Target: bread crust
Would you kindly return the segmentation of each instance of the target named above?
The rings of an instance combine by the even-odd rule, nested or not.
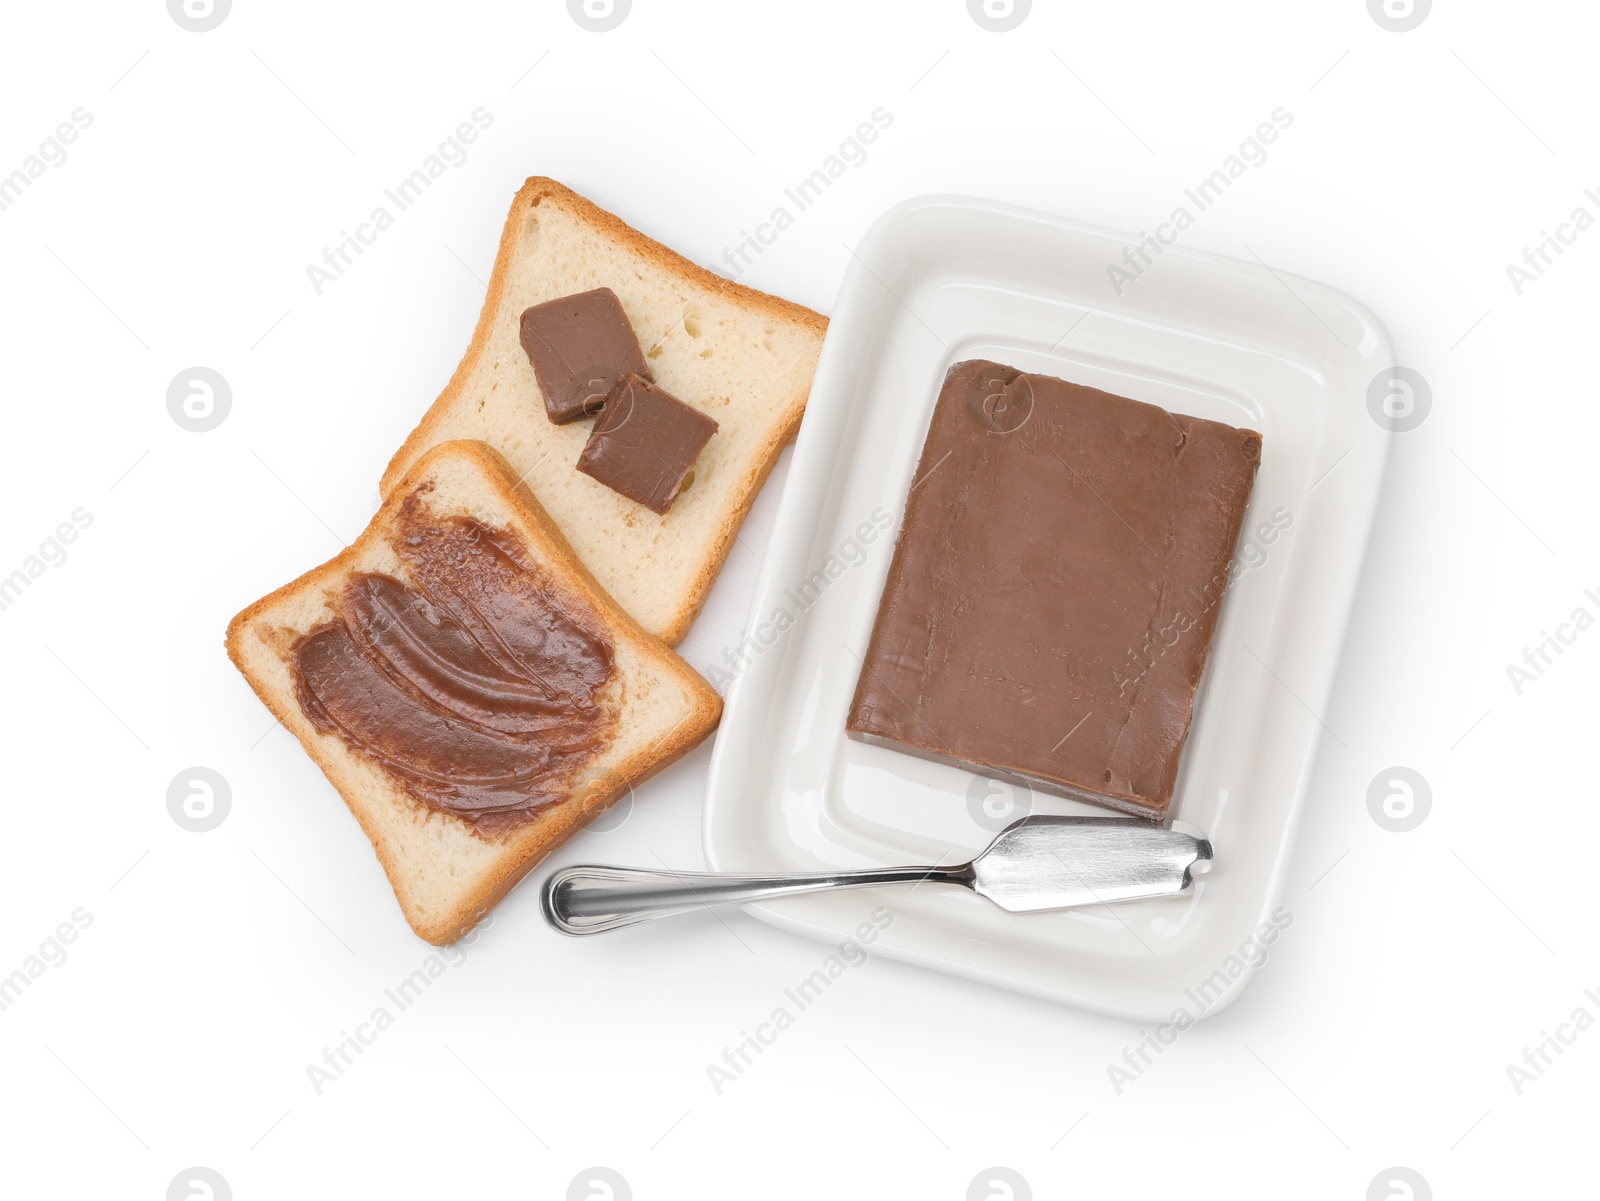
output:
[[[635,786],[684,756],[712,732],[721,716],[722,699],[698,673],[617,605],[572,551],[562,533],[498,452],[480,442],[452,441],[430,448],[398,483],[362,534],[339,555],[247,607],[230,621],[225,639],[229,657],[276,719],[297,738],[343,798],[376,851],[410,925],[420,937],[438,946],[454,942],[467,932],[545,857]],[[377,809],[354,795],[341,757],[353,754],[333,735],[322,735],[307,719],[294,697],[261,677],[250,660],[250,638],[269,653],[278,653],[259,631],[277,608],[312,591],[326,591],[343,582],[372,542],[383,539],[402,500],[447,456],[470,460],[493,483],[527,541],[539,548],[538,558],[562,569],[561,582],[600,613],[610,634],[679,679],[691,696],[691,708],[665,738],[632,752],[531,821],[499,836],[484,836],[462,818],[427,808],[394,783],[385,802],[406,807],[416,822],[447,822],[500,849],[494,864],[453,906],[430,922],[411,906],[394,850],[381,829]]]
[[[556,202],[634,256],[679,277],[689,287],[802,328],[822,338],[828,326],[828,318],[805,307],[737,283],[705,269],[625,223],[621,219],[553,179],[537,176],[528,178],[515,196],[505,224],[486,296],[471,342],[447,385],[388,464],[379,484],[381,494],[387,497],[426,448],[439,441],[437,430],[460,400],[488,352],[498,310],[507,293],[518,252],[522,219],[529,210],[547,202]],[[681,641],[699,613],[745,519],[782,450],[796,436],[804,412],[807,391],[788,398],[751,468],[735,487],[734,500],[705,549],[692,585],[657,635],[671,646]]]

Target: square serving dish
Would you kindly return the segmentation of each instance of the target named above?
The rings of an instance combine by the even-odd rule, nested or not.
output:
[[[715,871],[781,872],[964,861],[1024,813],[1106,813],[844,737],[844,724],[934,402],[949,366],[983,357],[1262,433],[1263,455],[1182,761],[1171,816],[1211,837],[1216,863],[1187,896],[1049,913],[1011,914],[962,889],[934,886],[889,887],[786,899],[748,907],[756,917],[820,939],[843,941],[881,904],[895,916],[873,947],[879,953],[1110,1014],[1151,1021],[1210,1014],[1237,996],[1261,957],[1249,944],[1277,906],[1377,499],[1390,435],[1368,412],[1368,385],[1394,362],[1386,331],[1363,307],[1327,287],[1240,261],[1173,245],[1118,295],[1107,273],[1134,237],[982,200],[931,196],[894,207],[869,230],[841,287],[763,566],[713,754],[705,812],[705,854]]]

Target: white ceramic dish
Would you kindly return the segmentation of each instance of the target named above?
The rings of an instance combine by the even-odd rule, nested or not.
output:
[[[750,907],[763,920],[832,942],[846,939],[881,904],[895,915],[873,948],[880,953],[1107,1013],[1153,1021],[1211,1013],[1237,995],[1260,957],[1249,945],[1277,906],[1380,486],[1389,435],[1367,412],[1368,384],[1394,363],[1386,332],[1364,308],[1326,287],[1253,264],[1172,246],[1117,297],[1106,271],[1134,240],[1126,235],[980,200],[934,196],[898,205],[872,226],[841,289],[757,589],[712,761],[705,814],[706,857],[714,869],[764,872],[962,861],[1022,810],[978,803],[1008,791],[960,770],[847,740],[842,730],[934,400],[949,365],[979,356],[1263,432],[1263,457],[1237,559],[1242,572],[1227,593],[1179,776],[1173,816],[1210,834],[1217,861],[1190,896],[1045,914],[1012,915],[961,889],[924,886],[797,898]],[[1034,794],[1033,812],[1097,812],[1083,805]]]

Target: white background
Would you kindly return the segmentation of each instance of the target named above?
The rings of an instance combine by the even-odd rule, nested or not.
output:
[[[1040,1197],[1363,1197],[1382,1168],[1410,1166],[1439,1197],[1575,1196],[1591,1189],[1600,1030],[1587,1029],[1518,1096],[1505,1070],[1600,990],[1593,912],[1597,632],[1586,632],[1518,696],[1505,669],[1600,587],[1593,527],[1597,417],[1592,370],[1600,232],[1587,232],[1519,297],[1504,270],[1600,186],[1593,121],[1593,6],[1444,2],[1411,33],[1380,29],[1362,3],[1041,3],[1012,33],[982,30],[959,1],[777,4],[640,1],[613,32],[583,30],[560,3],[351,4],[242,0],[213,32],[185,32],[158,1],[9,5],[0,42],[0,176],[16,168],[80,106],[94,122],[0,217],[4,410],[0,575],[9,574],[79,507],[94,521],[0,618],[7,785],[0,857],[0,975],[10,974],[79,908],[93,921],[0,1017],[0,1193],[162,1199],[181,1168],[208,1165],[243,1198],[563,1196],[581,1168],[611,1166],[639,1197],[964,1196],[981,1168],[1008,1166]],[[1295,920],[1239,1002],[1186,1034],[1119,1096],[1106,1075],[1140,1028],[880,959],[849,973],[719,1097],[706,1073],[828,950],[731,912],[580,942],[550,933],[524,885],[466,955],[319,1096],[305,1070],[430,954],[408,930],[364,838],[320,773],[256,700],[221,650],[228,617],[353,539],[375,507],[378,474],[466,348],[510,196],[529,173],[556,177],[697,261],[712,266],[880,105],[894,124],[742,279],[827,312],[856,238],[889,205],[924,192],[974,193],[1126,230],[1151,228],[1279,105],[1295,122],[1182,240],[1327,282],[1373,308],[1434,393],[1428,420],[1396,439],[1383,498],[1284,902]],[[697,867],[706,746],[643,789],[621,828],[585,834],[554,858]],[[481,105],[494,123],[454,166],[320,297],[304,270]],[[704,669],[737,639],[781,480],[779,467],[683,652]],[[167,383],[194,364],[222,372],[234,403],[219,429],[191,434],[167,415]],[[233,809],[214,832],[191,834],[167,815],[168,782],[194,764],[223,773]],[[1368,816],[1368,784],[1396,764],[1421,772],[1433,792],[1428,820],[1398,835]]]

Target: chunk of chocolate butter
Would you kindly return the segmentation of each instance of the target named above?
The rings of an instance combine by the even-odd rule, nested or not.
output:
[[[1087,802],[1150,817],[1163,817],[1171,801],[1197,686],[1207,657],[1260,455],[1261,435],[987,361],[969,361],[951,367],[936,405],[847,723],[850,736]]]
[[[628,372],[648,379],[652,377],[634,331],[616,295],[608,287],[567,296],[527,308],[521,316],[520,339],[532,366],[551,422],[562,424],[601,413],[607,398]]]
[[[717,422],[635,374],[629,374],[610,396],[576,464],[577,469],[659,514],[664,514],[683,488],[698,455],[719,426]]]

